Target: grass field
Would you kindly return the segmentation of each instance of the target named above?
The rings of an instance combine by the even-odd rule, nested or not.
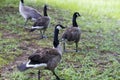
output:
[[[28,55],[35,51],[37,49],[43,47],[51,47],[52,49],[53,30],[55,25],[59,23],[63,24],[63,25],[68,27],[71,23],[72,14],[77,11],[82,15],[82,16],[77,19],[78,24],[82,31],[82,34],[81,39],[79,43],[79,48],[80,52],[78,53],[70,52],[72,53],[64,53],[61,62],[56,69],[56,73],[62,78],[66,80],[120,80],[120,4],[120,0],[66,0],[25,0],[25,5],[27,5],[31,6],[35,8],[41,12],[44,4],[48,4],[50,8],[48,11],[48,13],[51,18],[51,22],[50,27],[46,33],[47,36],[48,34],[48,39],[41,40],[37,39],[40,37],[39,32],[35,32],[31,33],[25,29],[23,28],[24,20],[22,16],[20,15],[18,10],[19,0],[5,0],[0,3],[0,57],[0,80],[37,80],[37,70],[29,70],[25,72],[19,72],[16,67],[19,64],[25,61]],[[41,80],[54,80],[55,78],[51,73],[50,71],[44,70],[43,70],[41,74],[42,75]],[[73,45],[67,45],[67,49],[71,50],[75,48],[75,47],[74,43]],[[33,23],[34,22],[29,22],[27,26],[28,27],[30,27]],[[62,30],[61,33],[62,35]]]

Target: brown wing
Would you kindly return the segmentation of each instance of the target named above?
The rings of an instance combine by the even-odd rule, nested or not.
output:
[[[45,16],[42,17],[35,22],[33,26],[35,27],[36,26],[44,26],[44,28],[47,28],[50,22],[50,18]]]
[[[62,38],[67,40],[68,41],[72,41],[79,42],[80,38],[81,32],[79,28],[80,27],[69,27],[63,34]]]
[[[42,50],[38,50],[33,54],[31,56],[30,55],[28,59],[32,60],[31,61],[31,64],[38,64],[43,63],[47,63],[55,57],[57,56],[61,56],[60,55],[57,50],[49,48],[43,48]]]

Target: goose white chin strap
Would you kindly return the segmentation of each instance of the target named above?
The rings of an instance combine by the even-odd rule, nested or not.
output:
[[[58,30],[63,29],[59,26],[57,26],[57,28]]]
[[[36,68],[43,67],[47,67],[47,64],[43,63],[39,64],[28,64],[32,61],[29,60],[26,65],[26,67],[30,68],[28,67]]]

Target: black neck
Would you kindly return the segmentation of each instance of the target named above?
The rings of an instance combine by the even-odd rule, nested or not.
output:
[[[73,15],[72,23],[73,27],[78,27],[78,25],[76,21],[76,19],[77,17]]]
[[[47,7],[45,5],[44,10],[44,16],[48,16],[47,13]]]
[[[22,3],[24,3],[24,0],[21,0]]]
[[[59,30],[55,28],[54,33],[54,38],[53,45],[55,49],[59,44],[58,35],[59,34]]]

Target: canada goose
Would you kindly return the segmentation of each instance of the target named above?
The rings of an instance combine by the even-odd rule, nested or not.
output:
[[[76,46],[76,52],[78,52],[78,43],[80,39],[81,35],[81,33],[80,28],[79,28],[77,23],[76,20],[77,17],[81,15],[77,12],[76,11],[73,15],[72,22],[72,26],[66,29],[67,30],[63,33],[62,38],[63,42],[64,40],[63,47],[64,51],[66,51],[65,48],[65,41],[71,42],[75,42]]]
[[[48,69],[48,70],[52,71],[52,72],[56,77],[57,80],[61,80],[60,79],[56,74],[54,70],[56,66],[57,68],[57,64],[60,62],[62,55],[62,48],[59,43],[58,37],[59,31],[60,29],[65,28],[61,25],[59,24],[55,26],[54,35],[53,46],[55,47],[51,48],[43,48],[39,50],[38,50],[33,54],[28,57],[28,61],[29,60],[27,63],[23,64],[22,63],[19,67],[18,65],[18,69],[21,71],[24,71],[31,68],[35,68],[39,69],[38,74],[38,80],[40,80],[40,68]]]
[[[36,21],[39,17],[40,19],[41,15],[36,9],[26,6],[24,6],[24,0],[20,0],[19,7],[19,11],[21,15],[25,18],[25,22],[24,27],[28,21],[28,20],[33,19],[31,20]]]
[[[48,27],[50,22],[50,18],[47,13],[47,7],[49,6],[45,5],[43,10],[44,12],[44,16],[43,16],[34,23],[30,31],[31,32],[35,31],[36,29],[40,30],[40,34],[42,35],[42,39],[43,38],[47,37],[44,35],[46,30]]]

